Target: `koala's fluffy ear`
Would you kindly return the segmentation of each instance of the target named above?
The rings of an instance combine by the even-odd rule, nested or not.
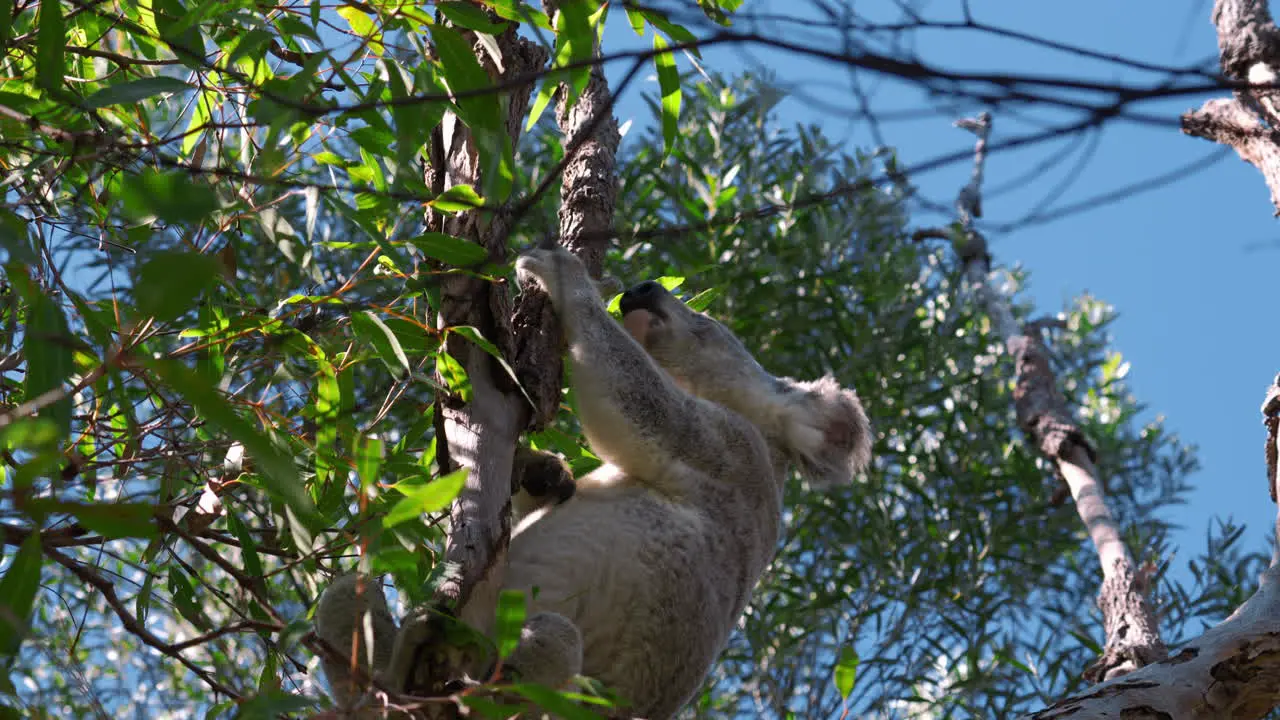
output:
[[[784,429],[787,449],[792,461],[805,479],[812,485],[820,488],[848,482],[869,463],[872,439],[870,424],[863,406],[855,393],[840,387],[832,376],[828,375],[816,381],[801,382],[786,378],[780,380],[786,392]]]

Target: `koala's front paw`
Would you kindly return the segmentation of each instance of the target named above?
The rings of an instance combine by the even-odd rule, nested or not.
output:
[[[564,460],[554,454],[521,447],[516,450],[513,466],[513,486],[517,486],[539,501],[562,503],[574,495],[576,486],[571,470]]]
[[[515,266],[518,284],[523,289],[535,285],[542,288],[551,298],[553,303],[558,306],[566,298],[570,298],[578,294],[585,288],[594,295],[594,286],[585,268],[577,257],[560,246],[553,249],[534,249],[527,252],[517,259]]]

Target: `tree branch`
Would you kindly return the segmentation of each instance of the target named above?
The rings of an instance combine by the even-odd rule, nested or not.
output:
[[[1006,298],[988,284],[990,260],[983,237],[972,227],[972,219],[981,215],[981,181],[991,123],[991,115],[984,113],[977,118],[960,121],[957,125],[978,135],[972,178],[959,192],[956,204],[962,234],[953,240],[968,282],[1015,361],[1016,383],[1014,396],[1018,424],[1042,454],[1055,463],[1060,476],[1069,487],[1078,512],[1096,548],[1104,578],[1097,602],[1105,615],[1106,644],[1102,657],[1084,671],[1084,677],[1092,682],[1119,677],[1167,656],[1167,649],[1160,637],[1157,619],[1147,598],[1148,580],[1146,572],[1137,568],[1106,503],[1104,489],[1094,465],[1096,454],[1072,418],[1058,387],[1037,324],[1019,328]]]
[[[1173,655],[1119,678],[1102,683],[1027,717],[1023,720],[1079,720],[1111,718],[1162,718],[1168,720],[1251,720],[1265,716],[1280,700],[1280,557],[1274,556],[1269,568],[1261,574],[1259,589],[1226,620],[1189,643]],[[1276,439],[1273,429],[1280,417],[1280,374],[1268,390],[1263,409],[1264,421],[1269,428],[1267,454],[1274,451]],[[1280,548],[1280,515],[1277,516],[1276,543]]]
[[[441,643],[440,618],[464,612],[463,619],[481,629],[492,624],[501,582],[510,527],[510,477],[517,438],[528,422],[531,411],[522,393],[491,355],[448,328],[471,325],[511,357],[510,303],[505,286],[464,274],[445,274],[441,284],[441,305],[437,322],[446,337],[443,349],[464,367],[472,387],[472,402],[464,404],[457,395],[439,397],[438,406],[450,459],[471,471],[452,508],[444,561],[449,568],[429,604],[410,613],[396,639],[388,669],[391,689],[443,696],[449,682],[470,669],[477,659]],[[473,134],[452,115],[446,114],[434,145],[427,183],[446,189],[462,183],[480,187],[479,152]],[[486,249],[491,263],[506,263],[511,212],[500,209],[482,218],[479,210],[446,217],[428,214],[428,224],[456,236],[471,239]],[[496,38],[504,67],[500,73],[491,55],[466,31],[477,57],[496,83],[516,77],[532,77],[546,63],[547,52],[508,29]],[[533,81],[515,87],[508,96],[506,126],[513,148],[518,142]]]
[[[1280,32],[1273,22],[1265,0],[1216,0],[1212,19],[1217,29],[1222,72],[1229,80],[1250,84],[1235,91],[1233,100],[1218,98],[1209,100],[1199,109],[1184,113],[1181,120],[1182,132],[1232,147],[1242,159],[1258,168],[1263,174],[1271,193],[1272,204],[1280,215],[1280,152],[1277,133],[1280,126]]]

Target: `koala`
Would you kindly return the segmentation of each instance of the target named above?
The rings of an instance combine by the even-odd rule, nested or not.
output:
[[[623,323],[612,319],[580,260],[560,248],[531,250],[516,262],[520,285],[537,284],[548,293],[565,330],[579,420],[589,445],[605,464],[577,481],[571,493],[559,490],[527,505],[511,536],[502,588],[524,590],[530,613],[518,647],[504,665],[515,679],[563,688],[579,672],[596,678],[623,698],[628,714],[653,720],[670,718],[693,697],[723,647],[775,551],[780,532],[783,488],[792,467],[817,487],[850,481],[870,460],[871,428],[859,398],[829,376],[808,383],[769,374],[725,325],[691,309],[656,282],[643,282],[622,294]],[[491,633],[493,618],[464,606],[460,618]]]

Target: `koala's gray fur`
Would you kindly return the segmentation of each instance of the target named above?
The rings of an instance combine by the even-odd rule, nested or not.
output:
[[[623,295],[624,324],[611,319],[584,267],[572,254],[557,249],[531,251],[516,262],[520,284],[537,283],[549,293],[567,336],[578,415],[589,445],[606,464],[576,482],[576,491],[564,502],[525,505],[527,512],[512,533],[503,588],[525,590],[531,613],[520,644],[506,664],[521,679],[562,687],[578,672],[597,678],[629,702],[628,713],[653,720],[669,718],[692,697],[725,644],[756,583],[773,556],[779,533],[783,485],[792,466],[815,485],[848,482],[869,460],[871,437],[869,422],[858,398],[829,377],[808,383],[769,375],[725,326],[691,309],[655,283],[643,283]],[[460,617],[478,628],[491,631],[492,617],[471,616],[465,607]]]

